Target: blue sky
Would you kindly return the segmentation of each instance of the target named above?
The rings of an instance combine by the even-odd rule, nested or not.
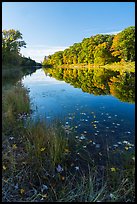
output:
[[[27,48],[23,48],[21,51],[22,54],[28,57],[29,56],[33,59],[39,62],[43,61],[45,55],[53,54],[55,51],[62,50],[72,45],[77,42],[81,42],[85,38],[100,33],[116,33],[124,29],[129,26],[135,25],[135,2],[3,2],[2,5],[2,29],[12,29],[19,30],[23,35],[23,39],[27,44]]]

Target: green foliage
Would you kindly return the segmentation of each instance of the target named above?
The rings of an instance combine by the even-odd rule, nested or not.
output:
[[[36,62],[34,59],[33,61],[30,57],[26,58],[28,57],[23,57],[22,56],[20,65],[23,66],[41,66],[41,64]]]
[[[3,63],[7,64],[8,63],[14,64],[18,64],[20,60],[20,53],[19,55],[20,49],[21,47],[25,47],[26,43],[22,40],[21,41],[22,37],[22,34],[17,29],[17,31],[13,29],[9,29],[11,30],[3,30],[2,33],[2,59]]]
[[[65,65],[69,65],[73,64],[75,65],[79,63],[82,64],[96,64],[103,65],[111,63],[120,61],[121,59],[127,61],[134,61],[135,59],[135,28],[136,27],[132,26],[128,28],[127,28],[121,32],[116,35],[108,35],[98,34],[89,38],[85,38],[79,43],[75,43],[71,46],[63,51],[60,51],[53,54],[44,59],[43,64],[43,65],[50,66],[50,65],[55,66],[64,64]]]
[[[4,65],[13,65],[30,66],[34,66],[41,65],[40,63],[36,63],[35,61],[31,59],[26,57],[22,57],[20,53],[21,46],[22,47],[26,47],[26,43],[22,40],[22,34],[17,30],[11,29],[9,30],[3,30],[2,33],[2,61]]]

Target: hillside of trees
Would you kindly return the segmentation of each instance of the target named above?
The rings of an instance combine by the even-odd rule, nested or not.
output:
[[[20,52],[21,47],[26,47],[26,45],[25,41],[22,40],[22,34],[17,30],[11,29],[9,30],[3,30],[2,33],[2,65],[8,65],[19,66],[17,65],[24,66],[34,66],[41,65],[41,64],[36,62],[29,57],[29,58],[22,56]]]
[[[132,61],[130,62],[135,61],[135,26],[131,26],[116,34],[117,35],[99,34],[95,35],[88,38],[84,38],[81,43],[75,43],[71,46],[63,51],[59,51],[54,53],[53,55],[49,55],[48,57],[45,57],[42,64],[45,66],[50,66],[48,67],[60,65],[83,64],[88,65],[86,64],[102,65],[109,64],[115,62],[126,61],[124,62]]]

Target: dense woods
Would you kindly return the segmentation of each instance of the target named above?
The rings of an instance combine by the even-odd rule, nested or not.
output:
[[[36,62],[29,57],[29,58],[22,56],[20,52],[21,47],[26,47],[26,42],[22,40],[22,34],[17,30],[12,29],[8,30],[3,30],[2,33],[2,61],[3,65],[12,65],[31,66],[41,65],[41,64]]]
[[[53,66],[67,64],[65,65],[74,64],[94,64],[103,65],[115,62],[126,61],[124,62],[130,61],[134,61],[135,59],[135,26],[131,26],[116,34],[117,35],[99,34],[95,35],[88,38],[84,38],[81,43],[75,43],[71,46],[63,51],[60,51],[56,52],[52,55],[47,56],[44,58],[43,65],[46,66]]]

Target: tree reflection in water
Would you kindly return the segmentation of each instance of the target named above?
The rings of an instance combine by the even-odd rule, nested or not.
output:
[[[110,70],[105,68],[98,68],[69,68],[50,68],[46,69],[46,68],[43,69],[45,73],[45,74],[49,74],[53,77],[59,80],[63,80],[68,83],[72,85],[76,88],[81,88],[83,92],[85,92],[96,95],[111,95],[117,98],[121,101],[125,102],[134,103],[135,101],[135,73],[133,72],[123,72],[123,70],[119,71]]]

